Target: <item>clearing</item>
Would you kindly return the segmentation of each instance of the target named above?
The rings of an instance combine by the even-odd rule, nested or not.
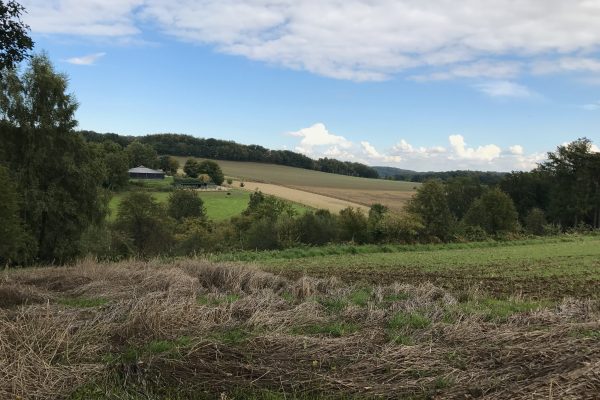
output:
[[[348,204],[358,204],[367,208],[374,203],[381,203],[396,211],[400,211],[405,203],[414,193],[420,184],[416,183],[354,177],[272,164],[218,160],[212,160],[219,164],[226,176],[254,184],[261,183],[276,185],[298,190],[348,202]],[[320,199],[321,204],[331,204],[330,211],[339,211],[339,201]],[[182,167],[189,157],[176,157]],[[306,195],[306,199],[311,199],[310,195]]]

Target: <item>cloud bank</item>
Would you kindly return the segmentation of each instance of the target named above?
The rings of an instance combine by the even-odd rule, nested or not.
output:
[[[352,142],[343,136],[332,134],[323,123],[318,123],[286,135],[302,139],[294,149],[313,158],[330,157],[348,161],[355,161],[373,165],[384,165],[423,171],[433,171],[464,169],[479,170],[509,171],[516,170],[531,170],[540,162],[546,159],[546,153],[533,153],[527,154],[523,146],[516,144],[504,149],[494,144],[486,144],[475,147],[468,144],[463,136],[458,134],[450,135],[446,146],[418,147],[412,145],[403,138],[386,150],[377,149],[374,145],[367,141]]]
[[[590,81],[600,76],[600,58],[596,55],[600,46],[600,2],[587,0],[520,0],[465,0],[457,2],[442,0],[419,1],[405,0],[329,0],[313,1],[277,0],[22,0],[28,11],[26,20],[35,32],[108,37],[130,37],[143,36],[143,30],[151,27],[181,40],[211,46],[220,52],[244,57],[287,68],[307,71],[321,76],[358,81],[384,80],[402,73],[415,80],[477,79],[487,82],[476,87],[490,96],[529,97],[529,90],[513,81],[523,74],[576,73],[589,75]]]

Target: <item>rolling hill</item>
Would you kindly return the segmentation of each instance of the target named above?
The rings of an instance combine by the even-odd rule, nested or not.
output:
[[[417,183],[364,178],[341,175],[279,165],[249,162],[214,160],[220,165],[225,175],[239,181],[245,182],[247,189],[253,190],[257,188],[267,193],[306,204],[312,207],[320,207],[314,202],[319,201],[322,208],[327,208],[334,212],[346,206],[361,206],[365,208],[375,203],[381,203],[396,211],[401,210],[406,201],[410,198],[419,184]],[[183,167],[188,157],[176,157]],[[311,194],[319,196],[318,201]],[[329,203],[323,197],[332,199]],[[276,186],[287,189],[277,190]],[[295,191],[291,195],[289,189]]]

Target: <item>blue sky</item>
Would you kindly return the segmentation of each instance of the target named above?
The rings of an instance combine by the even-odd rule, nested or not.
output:
[[[317,0],[22,0],[28,11],[25,20],[31,25],[37,51],[46,51],[57,67],[70,77],[70,87],[81,103],[77,116],[82,129],[136,135],[164,132],[183,133],[299,151],[313,157],[328,156],[348,160],[420,170],[480,169],[489,170],[530,169],[557,145],[585,136],[600,144],[600,21],[600,1],[523,0],[517,3],[507,0],[449,2],[445,0],[422,2],[399,0]]]

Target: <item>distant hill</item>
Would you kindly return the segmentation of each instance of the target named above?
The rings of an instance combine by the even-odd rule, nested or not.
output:
[[[492,186],[498,184],[507,173],[502,172],[461,170],[437,172],[430,171],[428,172],[421,172],[410,170],[384,166],[375,166],[372,168],[376,170],[381,178],[401,181],[418,182],[423,182],[429,179],[440,179],[444,181],[456,177],[472,177],[477,179],[483,184]]]
[[[310,158],[305,155],[287,150],[271,150],[258,145],[246,145],[237,143],[233,141],[228,141],[211,138],[198,138],[190,135],[174,134],[157,134],[142,136],[125,136],[112,133],[99,133],[92,131],[79,131],[85,139],[92,142],[102,142],[108,140],[115,142],[124,147],[136,140],[153,146],[160,155],[167,155],[204,158],[220,160],[257,162],[275,164],[343,175],[367,178],[379,178],[377,171],[371,167],[361,163],[340,161],[335,159],[323,158],[316,160]]]

